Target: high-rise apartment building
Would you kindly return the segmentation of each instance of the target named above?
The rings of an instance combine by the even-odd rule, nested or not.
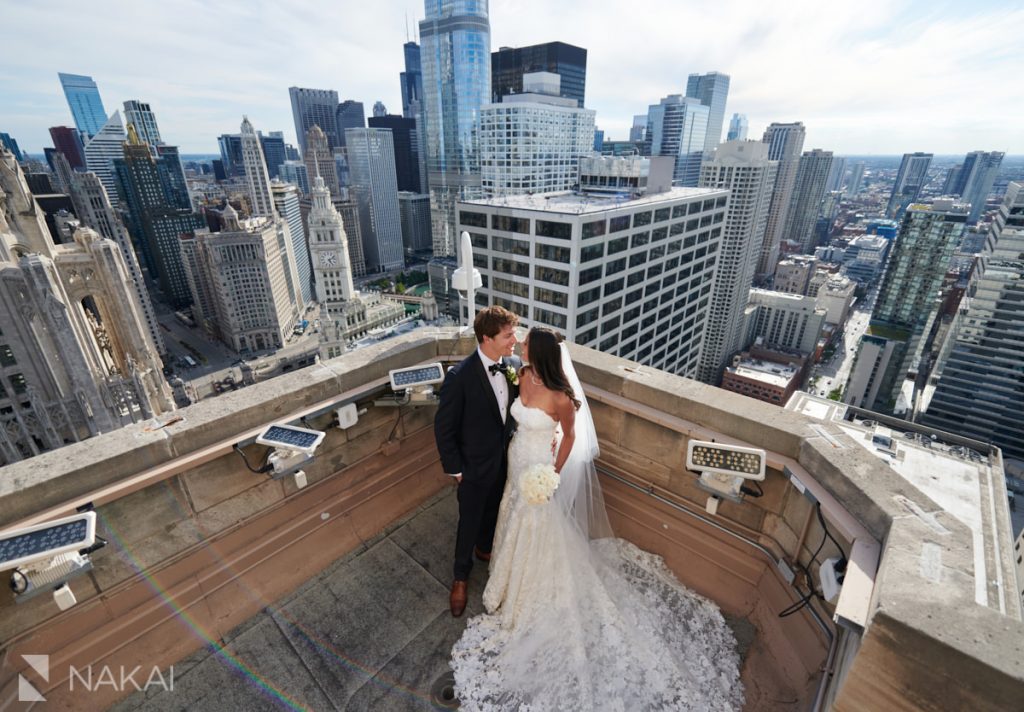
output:
[[[369,128],[389,130],[392,134],[394,149],[396,178],[399,191],[406,191],[416,193],[421,193],[418,144],[416,133],[416,119],[393,115],[368,118]]]
[[[338,106],[338,95],[337,91],[294,87],[290,87],[289,91],[296,134],[304,158],[306,153],[306,134],[313,125],[319,126],[326,136],[330,148],[340,145],[336,120],[336,113]]]
[[[303,161],[306,167],[308,180],[313,181],[317,175],[321,176],[332,196],[338,197],[341,193],[336,161],[326,134],[317,125],[313,125],[307,132],[304,141]]]
[[[140,140],[152,146],[158,145],[162,143],[161,137],[155,116],[149,104],[138,100],[128,100],[123,103],[125,124],[133,125]]]
[[[913,204],[908,207],[893,246],[867,331],[859,346],[843,400],[855,406],[886,413],[914,409],[911,400],[900,398],[908,372],[916,370],[927,335],[938,308],[939,289],[953,253],[963,233],[967,218],[967,207],[947,199],[938,199],[930,204]]]
[[[820,210],[833,160],[832,152],[814,148],[800,157],[783,234],[783,238],[797,245],[800,252],[806,254],[813,253],[815,227]]]
[[[773,123],[766,128],[762,141],[769,145],[769,158],[779,163],[776,181],[769,210],[769,216],[756,275],[759,282],[769,282],[774,275],[779,255],[779,249],[787,219],[798,167],[806,132],[802,122],[786,123]]]
[[[202,218],[192,212],[187,196],[183,201],[180,193],[171,189],[170,166],[163,158],[154,157],[149,145],[141,142],[134,130],[130,129],[127,141],[123,144],[122,157],[114,161],[116,180],[127,225],[142,261],[152,279],[157,283],[167,302],[175,308],[188,306],[193,301],[178,247],[179,236],[189,234],[205,225]]]
[[[904,154],[901,163],[887,206],[886,212],[889,217],[895,219],[900,219],[907,206],[918,201],[922,188],[927,182],[928,171],[933,157],[931,153],[916,152]]]
[[[58,73],[59,78],[76,127],[85,140],[99,133],[108,120],[95,80],[88,76],[64,73]]]
[[[403,45],[405,71],[400,73],[400,81],[402,97],[403,117],[415,119],[418,112],[413,106],[414,101],[422,105],[423,99],[423,81],[421,63],[421,50],[418,44],[410,41]]]
[[[815,353],[827,315],[826,310],[819,307],[814,297],[760,289],[750,289],[749,302],[745,317],[747,322],[745,340],[749,344],[759,341],[763,346],[779,351],[798,352],[805,356]]]
[[[708,122],[705,137],[704,150],[709,153],[721,142],[725,111],[730,81],[730,76],[719,72],[712,72],[704,74],[689,74],[687,82],[686,96],[698,99],[701,103],[709,108]]]
[[[155,345],[151,339],[119,246],[89,228],[76,227],[72,241],[57,248],[26,184],[24,175],[12,152],[0,146],[0,203],[7,208],[0,211],[0,267],[5,277],[0,283],[0,298],[13,308],[0,309],[0,464],[8,464],[174,410]]]
[[[295,300],[295,292],[290,288],[288,272],[295,269],[291,259],[286,223],[273,217],[262,216],[241,220],[229,203],[223,213],[223,230],[215,233],[206,228],[196,231],[194,236],[185,236],[180,240],[181,260],[189,268],[189,282],[197,293],[194,298],[193,311],[196,320],[234,351],[242,354],[281,347],[302,315],[302,305]]]
[[[970,203],[969,223],[976,223],[984,209],[986,201],[997,176],[1005,154],[997,151],[990,152],[977,151],[967,154],[957,181],[957,187],[961,189],[953,194],[960,194],[962,202]]]
[[[865,169],[865,161],[856,161],[853,165],[846,183],[845,193],[850,196],[856,196],[860,191],[862,185]]]
[[[83,151],[87,170],[96,173],[104,185],[109,196],[118,196],[113,167],[113,162],[123,156],[122,148],[126,135],[119,112],[115,111],[109,119],[85,144]]]
[[[846,173],[847,161],[845,157],[834,156],[832,162],[830,172],[826,184],[826,193],[838,193],[841,191]]]
[[[314,300],[313,281],[309,250],[301,212],[299,189],[295,185],[275,180],[270,185],[276,213],[287,225],[303,304],[311,304]]]
[[[673,182],[681,186],[696,186],[699,180],[701,163],[706,143],[710,109],[697,98],[671,95],[662,99],[659,104],[650,106],[647,115],[648,120],[644,142],[644,154],[651,156],[671,156],[675,158]]]
[[[468,230],[473,244],[474,261],[486,285],[475,294],[478,306],[501,305],[518,314],[526,326],[543,325],[556,329],[572,341],[690,378],[697,375],[701,346],[710,316],[711,293],[720,252],[728,195],[724,189],[669,188],[646,194],[635,188],[632,198],[614,194],[556,193],[530,196],[522,195],[459,203],[460,230]],[[599,172],[595,185],[614,177],[641,179],[652,161],[641,158],[584,158],[581,179]]]
[[[56,150],[64,155],[72,169],[85,169],[84,146],[80,132],[76,129],[64,126],[50,127],[49,132]]]
[[[429,254],[432,248],[432,240],[430,230],[430,218],[429,195],[425,194],[418,194],[400,191],[398,194],[402,231],[403,244],[407,257]]]
[[[427,165],[430,192],[435,256],[456,255],[458,239],[455,201],[481,196],[477,136],[480,108],[491,100],[490,30],[487,3],[453,1],[426,2],[426,18],[420,22],[421,55],[424,85]]]
[[[362,129],[347,129],[345,137],[351,175],[351,190],[359,211],[364,257],[368,274],[404,268],[404,257],[392,133],[386,129]]]
[[[769,204],[777,170],[777,163],[768,159],[768,147],[762,142],[737,140],[719,144],[710,160],[703,162],[699,186],[703,188],[726,189],[730,191],[710,308],[710,317],[705,331],[698,380],[717,386],[729,358],[744,347],[744,316],[766,226]]]
[[[523,75],[536,72],[547,72],[557,74],[561,77],[560,96],[574,100],[581,109],[585,102],[587,50],[561,42],[551,42],[543,44],[517,48],[503,47],[491,54],[491,102],[500,103],[505,96],[524,92]]]
[[[1024,351],[1024,183],[1011,182],[990,230],[990,248],[983,257],[981,273],[961,303],[956,328],[951,334],[951,349],[926,412],[918,419],[924,424],[966,437],[996,444],[1008,456],[1024,460],[1024,427],[1021,415],[1024,411],[1024,372],[1021,368],[1021,355]]]
[[[740,140],[746,140],[749,126],[747,116],[744,114],[734,113],[730,121],[727,136],[727,141]]]
[[[526,76],[523,82],[524,93],[506,95],[501,102],[486,105],[481,109],[479,134],[480,162],[483,189],[488,196],[496,196],[565,191],[578,182],[578,158],[592,154],[595,112],[578,106],[574,99],[560,97],[559,76],[549,72],[538,72]]]

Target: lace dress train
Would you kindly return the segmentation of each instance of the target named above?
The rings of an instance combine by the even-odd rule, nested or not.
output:
[[[716,605],[681,586],[661,559],[621,539],[607,538],[588,541],[554,502],[533,506],[522,500],[517,480],[532,463],[550,462],[555,423],[544,411],[515,402],[511,410],[519,425],[509,451],[509,476],[503,496],[484,601],[487,613],[472,618],[453,650],[452,659],[458,697],[464,710],[735,710],[744,704],[734,638]]]

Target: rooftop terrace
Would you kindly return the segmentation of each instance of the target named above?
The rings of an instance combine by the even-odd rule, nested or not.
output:
[[[422,330],[184,409],[184,420],[159,427],[140,423],[0,470],[0,528],[46,521],[92,501],[108,546],[93,555],[94,571],[71,582],[80,603],[60,613],[47,595],[16,605],[9,595],[0,596],[0,708],[16,708],[21,675],[48,699],[39,709],[267,708],[431,709],[431,690],[466,619],[451,619],[445,596],[454,529],[453,498],[433,444],[431,407],[380,407],[389,369],[460,358],[475,346],[452,330]],[[743,659],[742,677],[749,710],[1010,709],[1024,696],[1024,625],[1014,597],[1006,595],[1004,607],[977,604],[974,531],[867,449],[840,423],[808,417],[577,346],[571,350],[592,405],[603,452],[599,464],[616,533],[662,556],[685,584],[719,604],[737,632]],[[682,464],[690,437],[765,448],[768,468],[763,497],[723,503],[714,517],[704,512],[705,494]],[[302,488],[247,471],[233,445],[258,457],[263,449],[251,440],[265,425],[285,420],[328,432]],[[816,588],[819,566],[811,557],[823,538],[815,502],[850,563],[842,591],[832,604],[817,600],[788,618],[777,614],[807,593],[806,567]],[[70,674],[89,666],[146,670],[175,668],[175,690],[137,692],[115,686],[71,690]],[[330,426],[332,408],[351,401],[366,412],[345,431]],[[24,656],[50,654],[48,680],[32,669]],[[485,571],[476,567],[469,613],[477,612]],[[827,542],[818,560],[839,554],[835,544]]]

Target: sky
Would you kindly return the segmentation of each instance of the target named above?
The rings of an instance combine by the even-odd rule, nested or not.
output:
[[[490,0],[491,49],[561,40],[588,49],[586,103],[609,139],[626,139],[633,118],[668,94],[684,94],[687,74],[720,71],[732,76],[725,123],[734,112],[747,114],[751,138],[759,138],[770,121],[802,121],[808,129],[804,149],[821,148],[843,155],[888,155],[916,151],[955,155],[982,149],[1024,154],[1024,42],[1024,3],[880,0],[833,3],[805,0],[766,4],[761,0],[646,0],[643,4],[612,1]],[[289,143],[296,143],[288,86],[336,89],[342,99],[362,100],[369,116],[374,101],[382,100],[391,113],[401,113],[399,74],[403,69],[402,45],[424,15],[423,0],[94,0],[0,0],[3,23],[3,60],[0,64],[0,131],[12,134],[22,149],[35,154],[50,144],[48,126],[74,125],[56,73],[90,74],[97,82],[108,115],[130,98],[151,103],[164,141],[190,153],[217,153],[217,135],[238,132],[243,114],[261,131],[283,130]]]

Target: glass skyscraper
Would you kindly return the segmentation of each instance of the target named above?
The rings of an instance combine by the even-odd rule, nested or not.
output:
[[[318,125],[327,137],[331,148],[341,145],[336,122],[336,112],[338,105],[338,91],[294,87],[290,87],[289,92],[297,137],[303,157],[306,151],[306,132],[314,125]]]
[[[490,32],[487,0],[425,0],[426,19],[420,22],[421,53],[426,121],[426,152],[430,186],[434,256],[455,256],[458,239],[455,205],[457,200],[482,197],[478,147],[476,135],[481,107],[491,99],[491,78]]]
[[[916,202],[924,185],[926,184],[928,171],[933,157],[931,153],[916,152],[904,154],[901,163],[889,200],[886,212],[890,218],[898,219],[910,204]]]
[[[652,156],[675,156],[673,183],[680,186],[695,187],[699,181],[702,158],[705,148],[709,117],[709,107],[703,104],[696,98],[671,95],[662,99],[660,103],[649,107],[647,128],[645,133],[644,154]]]
[[[730,76],[719,72],[711,72],[706,74],[690,74],[687,83],[686,96],[697,99],[704,105],[709,107],[708,124],[705,138],[704,151],[711,152],[721,141],[727,99],[730,82]]]
[[[548,72],[558,74],[561,78],[560,96],[576,100],[578,108],[584,108],[587,53],[586,49],[560,42],[551,42],[532,46],[517,48],[503,47],[491,54],[492,90],[492,102],[499,103],[505,95],[523,93],[523,75],[527,73]]]
[[[400,74],[403,111],[403,118],[415,118],[415,113],[411,106],[414,101],[422,103],[423,89],[423,81],[421,65],[421,55],[420,46],[414,42],[408,42],[403,45],[405,67],[405,71]]]
[[[103,106],[95,81],[90,76],[62,73],[58,73],[74,121],[80,133],[87,137],[91,137],[99,133],[107,121],[108,117]]]

